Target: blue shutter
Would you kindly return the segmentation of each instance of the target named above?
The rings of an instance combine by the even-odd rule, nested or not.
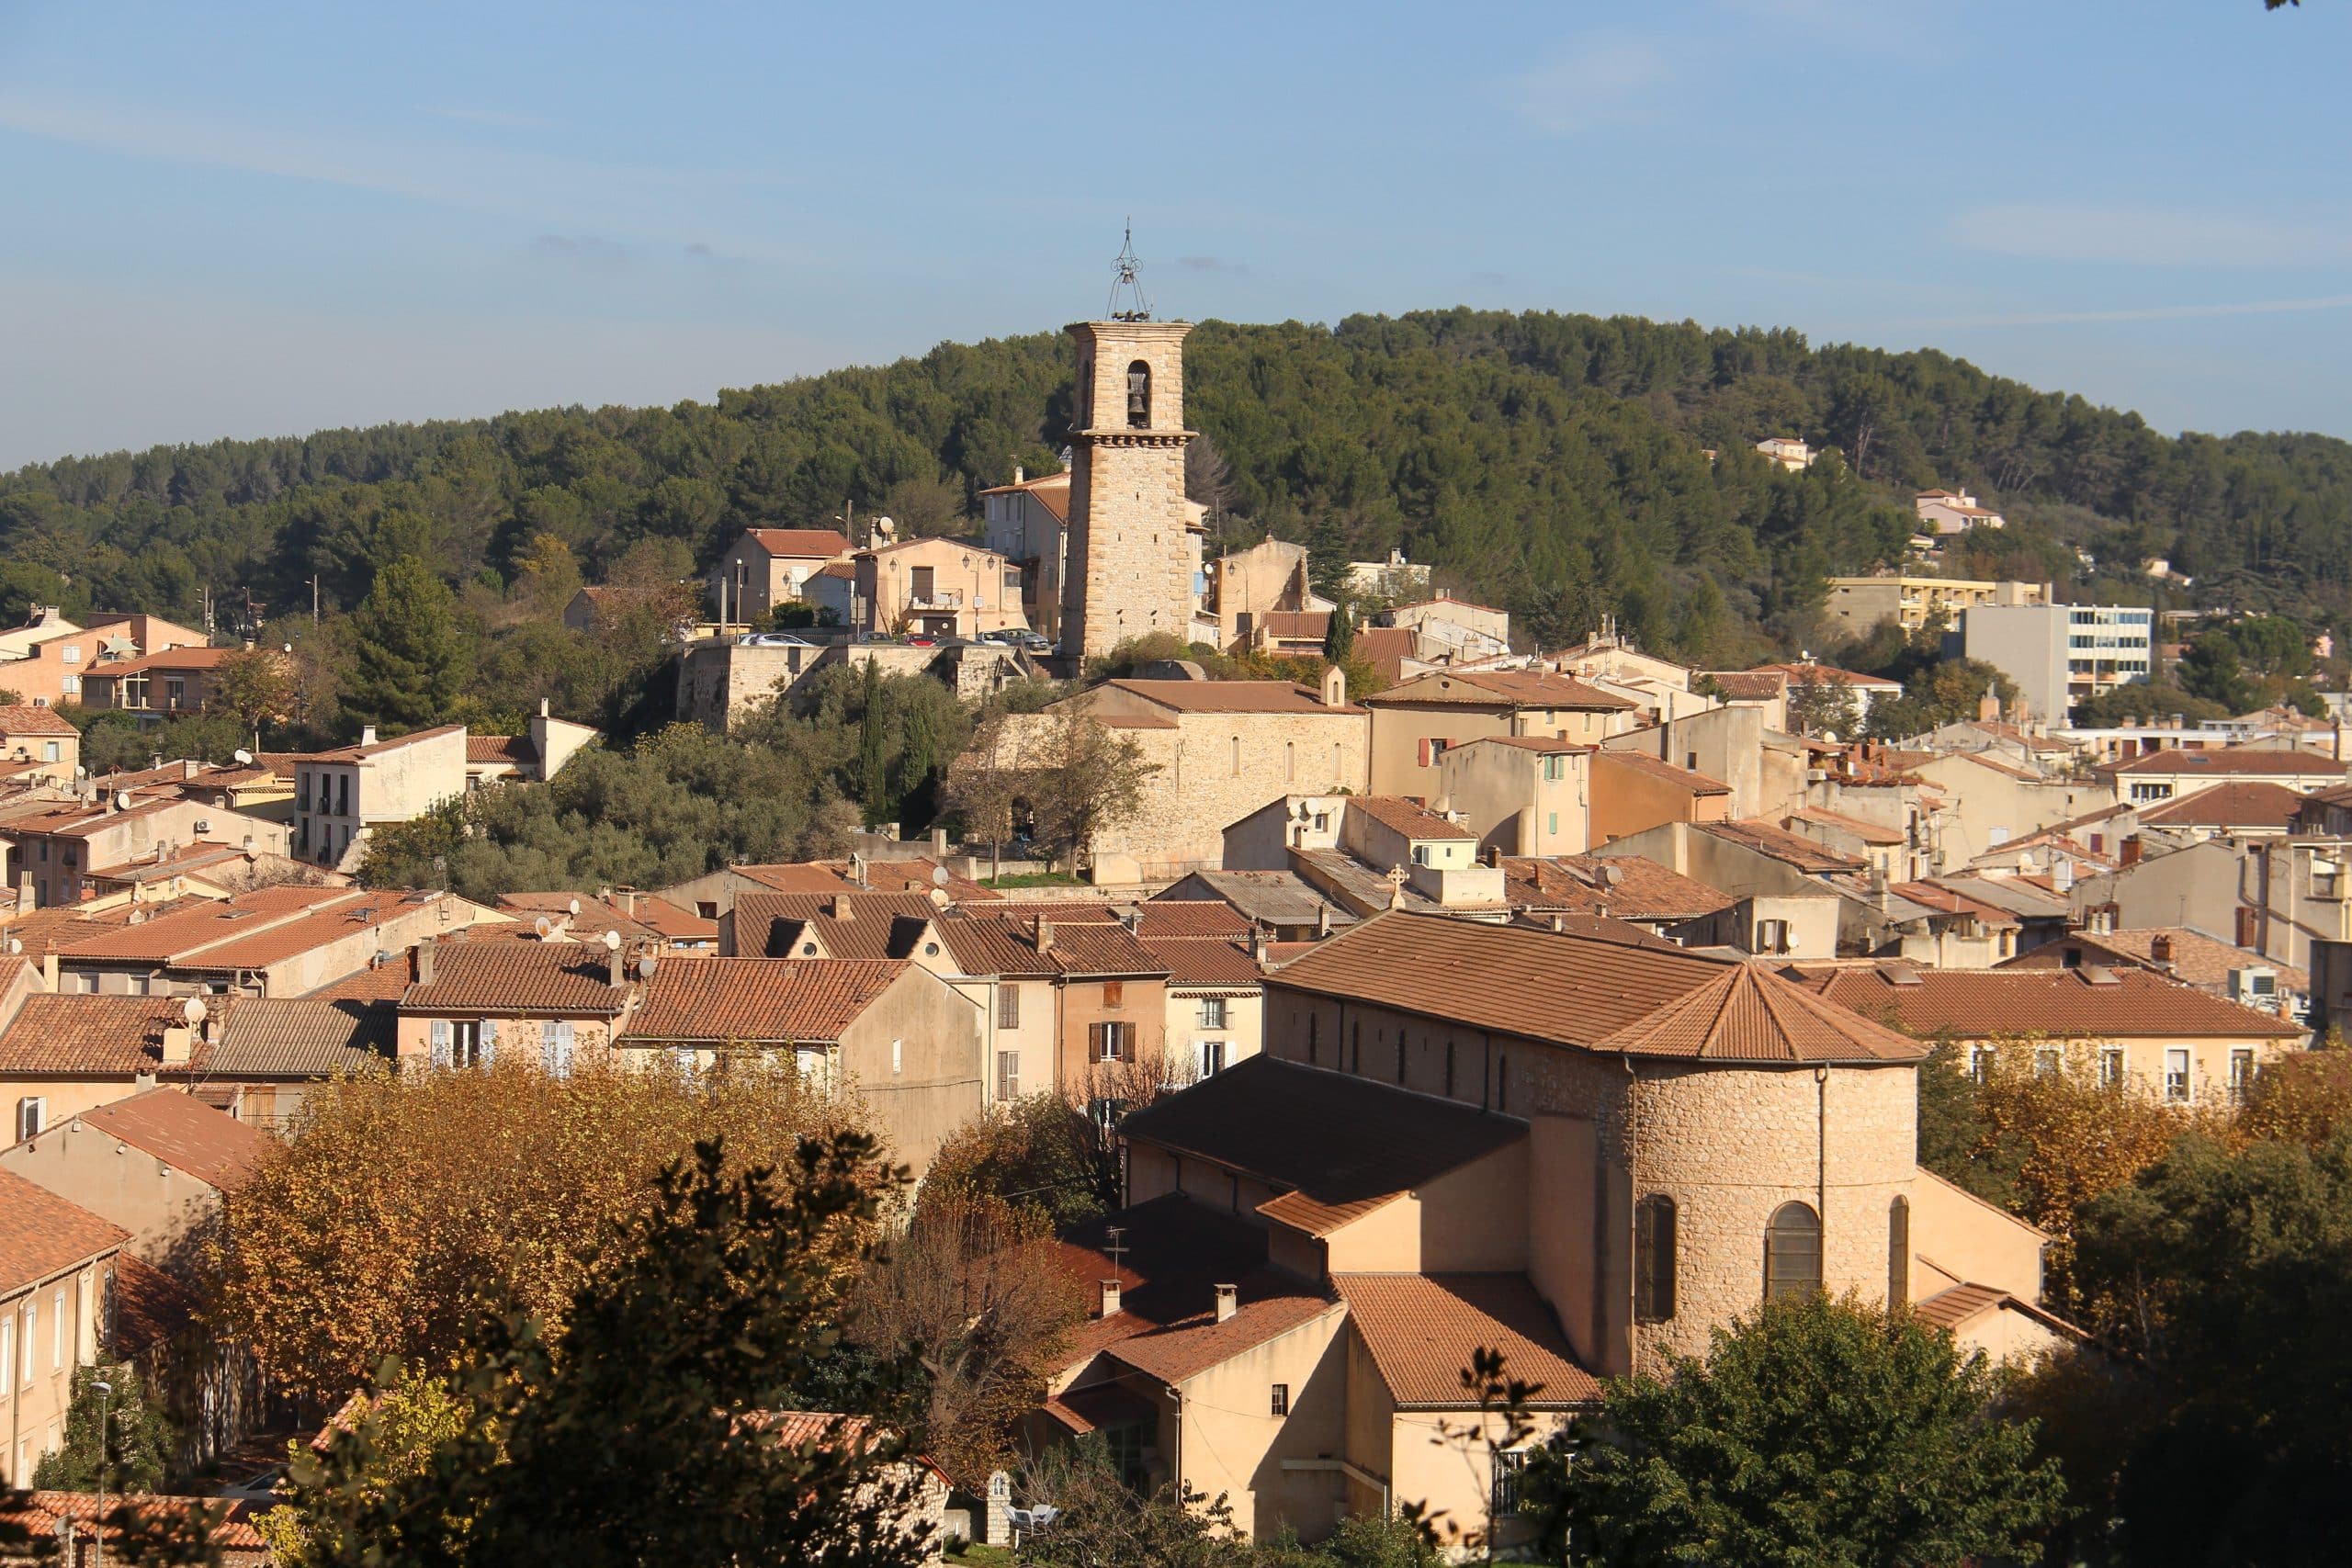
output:
[[[430,1021],[429,1066],[435,1068],[447,1068],[452,1065],[452,1032],[450,1020],[435,1019]]]

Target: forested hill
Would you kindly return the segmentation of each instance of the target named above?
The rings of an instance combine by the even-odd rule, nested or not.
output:
[[[1910,530],[1909,492],[1935,485],[1971,488],[2015,525],[1969,569],[2066,576],[2085,548],[2112,575],[2100,592],[2134,592],[2144,558],[2165,556],[2208,596],[2324,619],[2352,617],[2352,444],[2312,435],[2162,436],[2135,417],[1992,377],[1943,355],[1812,346],[1792,331],[1715,331],[1636,320],[1452,310],[1314,326],[1203,323],[1189,344],[1188,415],[1207,438],[1192,477],[1229,537],[1272,532],[1365,558],[1396,545],[1445,570],[1463,591],[1510,604],[1553,641],[1611,610],[1649,644],[1719,659],[1809,635],[1821,577],[1896,558]],[[0,479],[0,612],[59,589],[69,604],[193,615],[200,585],[232,610],[249,594],[278,612],[308,605],[313,571],[329,608],[356,603],[383,561],[419,553],[457,581],[505,573],[538,535],[564,540],[592,578],[637,538],[674,538],[707,561],[744,525],[820,523],[850,502],[928,531],[962,528],[978,488],[1054,465],[1069,407],[1069,344],[1051,333],[935,350],[886,367],[846,369],[667,409],[571,409],[69,459]],[[1753,453],[1756,439],[1799,434],[1844,456],[1789,477]]]

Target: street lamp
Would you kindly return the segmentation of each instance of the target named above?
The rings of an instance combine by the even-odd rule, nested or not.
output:
[[[104,1568],[104,1527],[106,1516],[106,1485],[108,1451],[108,1404],[113,1390],[109,1382],[95,1379],[91,1386],[98,1393],[100,1407],[99,1450],[97,1461],[97,1506],[95,1523],[96,1568]]]

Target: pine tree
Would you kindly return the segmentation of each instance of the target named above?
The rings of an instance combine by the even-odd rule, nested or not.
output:
[[[345,707],[368,720],[414,727],[438,722],[451,711],[462,689],[469,663],[469,650],[457,623],[453,594],[429,565],[415,557],[401,557],[381,569],[354,617],[355,640]]]
[[[873,828],[887,820],[889,802],[881,672],[877,661],[870,660],[866,663],[861,700],[858,774],[865,827]]]

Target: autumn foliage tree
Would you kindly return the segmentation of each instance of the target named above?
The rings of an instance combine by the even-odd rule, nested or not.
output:
[[[212,1252],[218,1326],[252,1346],[261,1371],[275,1386],[330,1405],[364,1382],[386,1355],[439,1369],[455,1363],[470,1326],[485,1314],[516,1305],[557,1321],[584,1278],[586,1255],[604,1230],[643,1206],[656,1175],[703,1139],[723,1136],[731,1156],[745,1164],[783,1160],[803,1134],[830,1135],[856,1120],[853,1106],[806,1089],[790,1071],[741,1072],[701,1084],[594,1066],[558,1079],[524,1062],[487,1069],[346,1078],[312,1087],[285,1146],[225,1202],[222,1233]]]

